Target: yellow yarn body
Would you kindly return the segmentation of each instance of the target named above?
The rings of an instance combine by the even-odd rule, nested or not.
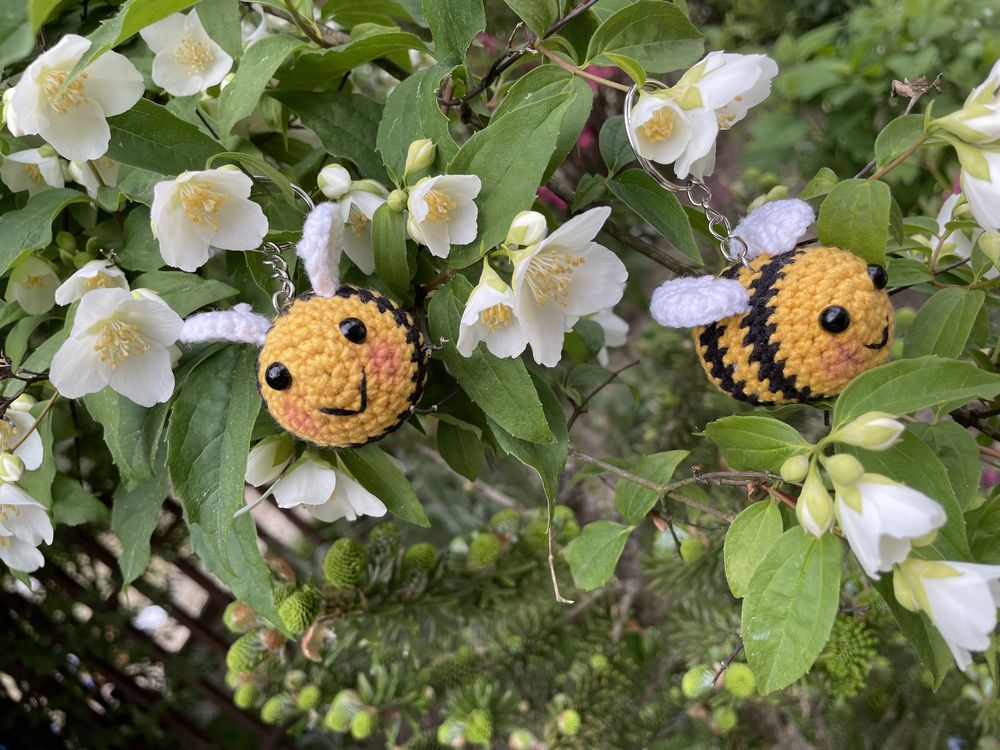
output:
[[[805,248],[777,255],[761,255],[753,260],[749,269],[740,265],[728,269],[721,276],[738,280],[750,293],[750,312],[729,317],[710,325],[696,328],[692,331],[706,373],[716,386],[734,398],[756,404],[781,404],[820,399],[837,395],[858,374],[887,361],[893,330],[893,311],[887,292],[875,288],[864,259],[838,248]],[[820,315],[829,306],[840,306],[850,313],[850,326],[838,333],[830,333],[820,325]]]
[[[258,376],[261,392],[269,412],[282,427],[300,439],[325,447],[342,448],[359,446],[387,435],[409,417],[421,394],[426,374],[426,359],[420,334],[410,317],[388,299],[372,291],[342,286],[333,297],[313,297],[296,299],[288,311],[276,319],[260,352]],[[269,386],[264,373],[275,363],[283,364],[291,376],[291,385],[279,390]],[[352,318],[362,321],[368,333],[361,343],[350,342],[341,331],[342,321]]]

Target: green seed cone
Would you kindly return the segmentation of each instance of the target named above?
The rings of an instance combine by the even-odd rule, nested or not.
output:
[[[230,632],[237,633],[243,633],[254,627],[258,622],[257,613],[245,603],[239,601],[235,601],[226,606],[223,616],[223,621],[225,626]]]
[[[705,664],[694,667],[686,672],[682,679],[682,690],[685,696],[692,699],[701,697],[709,693],[712,688],[712,681],[716,672],[709,665]]]
[[[280,693],[268,699],[261,708],[260,715],[261,719],[267,724],[274,725],[278,724],[285,720],[290,714],[290,708],[292,704],[292,697],[286,693]]]
[[[321,696],[319,688],[314,685],[308,685],[301,690],[296,697],[296,706],[300,709],[307,711],[315,707],[318,703]]]
[[[376,730],[378,726],[378,716],[377,711],[373,708],[369,707],[363,709],[356,714],[351,721],[350,727],[352,736],[356,739],[361,740],[366,739],[372,735]]]
[[[486,744],[492,739],[493,733],[493,724],[491,716],[488,711],[481,709],[476,709],[468,714],[465,719],[465,736],[468,742],[475,744]]]
[[[234,704],[239,708],[243,710],[247,710],[253,707],[256,703],[259,696],[259,692],[255,685],[249,684],[242,684],[237,687],[234,693],[233,700]]]
[[[402,569],[404,573],[411,569],[417,569],[424,573],[429,573],[437,563],[438,559],[438,553],[436,548],[432,544],[426,543],[419,543],[408,548],[403,556],[402,565]]]
[[[326,581],[338,588],[352,588],[360,581],[365,572],[367,564],[367,551],[362,544],[353,539],[343,538],[337,540],[331,547],[324,558],[322,567]]]
[[[363,706],[355,690],[345,689],[338,692],[324,718],[324,727],[333,731],[344,733],[350,729],[352,720]]]
[[[400,546],[399,529],[391,522],[385,522],[376,526],[370,531],[368,539],[368,555],[377,566],[381,566],[387,560],[395,556]]]
[[[847,616],[838,616],[835,621],[830,637],[821,662],[831,681],[831,691],[837,698],[847,698],[856,696],[864,691],[868,674],[877,655],[876,642],[863,621]]]
[[[313,621],[319,612],[322,604],[322,599],[318,592],[310,586],[303,586],[286,599],[277,610],[282,622],[289,631],[296,635],[302,634]]]
[[[580,728],[581,722],[580,714],[576,710],[570,709],[566,709],[559,714],[557,718],[557,727],[560,733],[566,736],[572,736],[576,735]]]
[[[480,533],[473,538],[469,546],[467,562],[469,568],[475,570],[481,570],[494,565],[500,554],[502,547],[502,540],[494,533]]]
[[[258,632],[254,631],[244,634],[229,647],[226,657],[226,665],[229,670],[237,674],[242,674],[250,671],[260,664],[266,657],[266,650],[261,642]]]
[[[515,510],[507,508],[498,512],[490,519],[490,525],[497,533],[510,538],[515,537],[518,533],[521,526],[521,516]]]
[[[747,697],[753,694],[756,689],[756,685],[754,676],[750,668],[745,663],[735,662],[728,667],[723,674],[724,684],[725,689],[736,697]]]
[[[704,556],[705,552],[705,546],[697,537],[687,537],[680,543],[680,555],[684,562],[690,564],[696,562]]]
[[[290,595],[296,591],[296,587],[294,585],[286,584],[279,584],[275,586],[273,591],[275,606],[280,607],[281,605]]]

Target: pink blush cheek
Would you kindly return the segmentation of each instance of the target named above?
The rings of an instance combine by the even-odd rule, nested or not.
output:
[[[825,352],[823,356],[824,365],[829,373],[835,377],[842,378],[853,378],[859,371],[863,365],[863,354],[859,346],[855,343],[847,343],[835,347]]]
[[[291,402],[287,402],[280,406],[276,405],[272,413],[281,424],[287,429],[292,432],[299,433],[308,433],[314,429],[314,419],[312,414],[308,411]]]
[[[370,376],[392,377],[397,373],[401,365],[402,356],[398,347],[391,342],[381,341],[372,344],[369,349],[366,370]]]

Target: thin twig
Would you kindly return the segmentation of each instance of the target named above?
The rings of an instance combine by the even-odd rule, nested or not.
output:
[[[60,393],[56,392],[47,402],[32,425],[8,451],[12,453],[18,449],[24,442],[38,427],[42,420],[46,415],[59,397]]]
[[[624,371],[638,364],[641,360],[635,360],[608,374],[609,376],[591,391],[579,404],[575,406],[567,422],[567,431],[571,430],[576,420],[584,413],[589,402],[601,391],[609,385]]]
[[[537,45],[534,49],[555,64],[571,73],[572,74],[594,82],[602,86],[615,89],[624,92],[628,92],[631,88],[625,85],[590,73],[564,60],[556,54],[542,45]]]
[[[554,560],[554,530],[552,524],[552,515],[550,511],[546,530],[548,550],[548,563],[553,591],[556,602],[564,604],[573,604],[574,600],[568,599],[562,596],[556,574]]]
[[[933,83],[928,84],[924,76],[920,76],[912,84],[908,81],[901,82],[894,80],[892,84],[892,91],[893,97],[898,93],[909,97],[908,102],[901,116],[909,115],[923,94],[933,87],[939,89],[940,74]],[[864,177],[876,167],[877,159],[873,159],[855,175],[854,179],[859,179]]]
[[[714,676],[711,685],[714,687],[724,672],[744,649],[744,643],[740,637],[737,647],[727,656]]]

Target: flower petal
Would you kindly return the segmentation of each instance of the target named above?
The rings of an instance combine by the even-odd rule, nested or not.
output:
[[[150,407],[158,403],[166,402],[172,394],[175,382],[168,351],[161,346],[153,345],[147,351],[131,353],[110,372],[109,385],[114,390],[140,406]]]
[[[121,114],[132,108],[143,95],[145,88],[142,76],[129,59],[115,51],[106,51],[85,69],[84,91],[86,95],[99,103],[105,117]]]

